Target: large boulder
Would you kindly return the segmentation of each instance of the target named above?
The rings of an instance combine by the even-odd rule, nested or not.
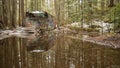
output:
[[[24,24],[25,27],[30,27],[35,26],[36,28],[43,29],[51,29],[55,28],[55,24],[53,18],[53,16],[44,11],[33,11],[31,12],[26,12],[26,22]]]

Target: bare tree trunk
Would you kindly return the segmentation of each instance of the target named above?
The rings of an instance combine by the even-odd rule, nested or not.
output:
[[[60,0],[54,0],[55,5],[54,3],[55,9],[55,17],[56,19],[55,20],[57,24],[59,21],[59,25],[61,23],[60,18]]]
[[[19,0],[19,26],[23,26],[23,23],[25,18],[24,5],[24,0]]]
[[[114,4],[114,0],[110,0],[109,2],[109,6],[107,7],[111,7],[116,6]]]
[[[4,27],[5,29],[8,25],[8,21],[7,12],[7,4],[6,6],[7,0],[2,0],[2,4],[3,16],[2,20],[5,26]]]
[[[14,27],[16,27],[17,20],[16,16],[17,18],[17,10],[16,12],[17,8],[17,0],[13,0],[12,7],[12,27],[16,28]]]

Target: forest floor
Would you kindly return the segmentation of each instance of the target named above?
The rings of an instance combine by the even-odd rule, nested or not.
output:
[[[35,33],[35,27],[18,27],[12,30],[1,30],[0,33],[0,40],[4,39],[5,38],[12,37],[10,36],[15,36],[25,38],[29,35]]]
[[[84,40],[85,41],[86,41],[99,44],[102,45],[109,46],[113,48],[120,48],[120,34],[105,34],[103,35],[102,35],[94,37],[89,37]]]
[[[87,35],[89,36],[81,40],[85,41],[95,43],[106,46],[109,46],[113,48],[120,48],[120,34],[106,34],[102,35],[92,36]],[[1,31],[0,34],[0,39],[2,39],[13,36],[21,37],[25,38],[23,37],[29,36],[27,35],[33,33],[36,31],[32,28],[34,27],[26,28],[27,27],[23,28],[19,27],[19,28],[14,29],[16,30],[9,30]],[[50,32],[57,34],[55,33],[60,34],[73,34],[75,36],[77,34],[79,34],[77,31],[69,29],[70,28],[64,27],[60,27],[59,29],[55,29]],[[82,35],[85,35],[84,31],[83,33],[82,31]],[[89,31],[88,34],[90,34]],[[94,35],[96,34],[91,34]],[[77,36],[76,38],[78,38]]]
[[[75,29],[77,33],[78,31],[78,35],[80,33],[83,35],[88,36],[84,38],[83,36],[82,40],[85,41],[95,43],[101,45],[108,46],[114,48],[120,48],[120,33],[106,33],[101,35],[99,32],[91,31],[89,32],[83,29],[80,29],[78,23],[71,23],[73,24],[68,24],[67,27],[69,28],[70,26],[70,30],[72,26],[73,30]],[[74,37],[77,39],[77,38],[80,39],[78,37]],[[77,27],[78,27],[78,29],[74,28]]]
[[[55,29],[52,29],[52,30],[42,30],[42,32],[41,32],[41,30],[37,31],[35,27],[18,27],[12,30],[2,30],[0,31],[0,40],[4,39],[4,38],[7,38],[12,36],[21,37],[21,38],[28,38],[29,37],[29,35],[35,35],[35,36],[38,36],[38,35],[43,35],[43,34],[46,34],[46,33],[49,34],[49,33],[59,34],[60,36],[61,34],[70,34],[70,33],[76,33],[75,31],[73,31],[70,29],[69,28],[63,27],[62,26],[58,28]],[[42,34],[41,34],[42,33]]]

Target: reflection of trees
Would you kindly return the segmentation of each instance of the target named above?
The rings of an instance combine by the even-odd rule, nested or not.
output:
[[[34,39],[30,41],[29,43],[28,41],[28,51],[36,49],[48,51],[46,50],[50,49],[54,44],[54,40],[56,36],[55,36],[51,34],[49,34],[45,35],[47,34],[43,35],[40,37],[39,36],[36,38],[35,39],[38,39],[34,41]],[[28,38],[28,40],[29,40],[29,39]]]
[[[42,53],[43,52],[35,52],[27,51],[26,44],[27,44],[26,39],[14,38],[16,37],[4,39],[0,41],[0,68],[71,68],[69,67],[78,68],[112,68],[119,68],[120,66],[120,60],[119,56],[120,56],[119,52],[120,50],[118,49],[114,49],[102,46],[98,46],[98,45],[73,39],[65,37],[66,36],[62,36],[58,37],[55,37],[52,45],[54,45],[53,47],[46,51]],[[39,44],[44,46],[46,44],[40,44],[39,42]],[[44,41],[43,43],[45,43]]]
[[[26,46],[21,46],[26,43],[22,41],[25,41],[23,39],[12,37],[14,38],[9,38],[1,40],[0,43],[0,67],[3,68],[27,68],[26,63]]]
[[[68,54],[68,56],[62,54],[66,52],[61,52],[65,50],[64,47],[61,47],[61,49],[58,49],[60,50],[55,52],[59,52],[61,53],[56,53],[57,57],[57,60],[60,60],[55,62],[59,64],[55,64],[60,66],[57,66],[57,68],[60,68],[61,64],[63,66],[68,66],[68,67],[69,68],[69,66],[76,66],[74,67],[76,68],[92,68],[92,67],[96,68],[100,67],[98,68],[106,68],[108,66],[115,65],[119,65],[120,61],[117,60],[119,59],[115,59],[119,57],[119,53],[118,50],[116,54],[116,51],[109,48],[98,46],[97,46],[94,44],[89,43],[80,41],[81,40],[73,40],[74,43],[70,45],[69,46],[68,52],[65,54]],[[62,67],[65,68],[66,68],[66,67]],[[60,48],[59,46],[58,48]],[[67,63],[69,64],[66,64]]]
[[[107,47],[102,46],[98,46],[98,45],[86,42],[85,42],[78,40],[67,38],[63,36],[55,39],[55,44],[54,48],[53,48],[50,50],[46,52],[42,53],[31,53],[32,57],[31,58],[33,61],[30,62],[36,62],[38,63],[36,65],[31,64],[33,63],[29,64],[34,66],[32,67],[39,68],[70,68],[70,66],[74,68],[93,68],[91,67],[98,68],[104,68],[108,67],[112,68],[117,67],[119,68],[120,66],[119,55],[120,57],[119,52],[119,50],[115,50]],[[35,66],[39,66],[40,67],[35,67]],[[37,61],[39,58],[39,62]],[[37,60],[34,60],[35,59]]]

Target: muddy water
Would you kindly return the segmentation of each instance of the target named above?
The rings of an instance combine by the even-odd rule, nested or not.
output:
[[[109,47],[99,45],[86,42],[81,41],[81,40],[71,38],[65,35],[55,35],[49,34],[51,35],[36,36],[38,37],[34,36],[34,35],[27,38],[24,38],[12,37],[1,40],[0,41],[0,68],[120,68],[120,49],[113,49]]]

